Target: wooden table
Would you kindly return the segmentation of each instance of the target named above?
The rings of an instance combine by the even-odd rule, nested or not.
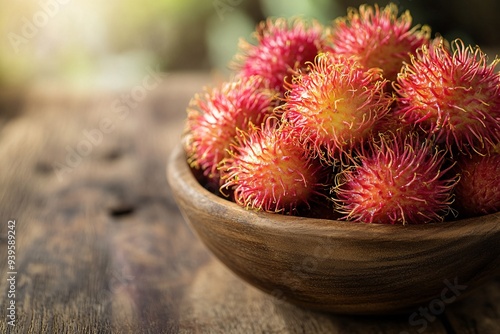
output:
[[[377,317],[331,315],[313,312],[280,302],[241,281],[212,256],[184,222],[172,197],[165,175],[166,161],[173,147],[178,144],[185,117],[185,108],[192,95],[214,79],[206,74],[184,73],[156,76],[146,73],[144,79],[128,90],[118,92],[92,93],[69,89],[57,84],[30,88],[23,92],[1,91],[0,96],[0,332],[27,333],[335,333],[500,333],[500,278],[485,285],[462,302],[447,304],[444,314],[423,316],[419,314]],[[7,260],[10,230],[15,230],[15,264],[9,269]],[[15,328],[7,324],[11,301],[15,302]]]

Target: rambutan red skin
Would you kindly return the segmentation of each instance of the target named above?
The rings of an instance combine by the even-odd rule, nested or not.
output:
[[[303,19],[288,20],[283,18],[274,19],[268,19],[259,24],[254,34],[257,41],[256,45],[251,44],[244,40],[240,40],[240,52],[236,57],[233,67],[243,76],[261,76],[266,87],[279,91],[283,94],[286,90],[284,86],[285,78],[298,69],[303,68],[308,61],[313,61],[316,55],[323,49],[326,42],[324,35],[325,28],[321,24],[314,20],[308,22]]]
[[[333,53],[349,57],[354,56],[358,57],[358,61],[366,68],[378,67],[383,70],[384,77],[392,81],[395,80],[404,62],[409,60],[409,55],[424,44],[428,43],[430,38],[430,29],[427,25],[422,27],[416,26],[412,28],[412,18],[408,10],[398,17],[398,9],[396,5],[391,3],[381,9],[377,5],[373,6],[363,5],[358,10],[350,8],[347,16],[334,21],[331,37]]]
[[[187,112],[188,114],[184,136],[184,145],[187,155],[188,162],[192,168],[201,169],[211,184],[217,184],[220,180],[220,174],[217,167],[223,159],[229,156],[228,151],[236,137],[238,129],[245,130],[253,124],[260,124],[271,115],[276,104],[277,92],[261,88],[261,79],[254,77],[250,78],[243,78],[230,82],[225,82],[219,87],[208,90],[203,95],[196,95],[191,101]]]
[[[402,117],[396,113],[397,104],[396,106],[395,102],[390,109],[391,110],[374,124],[373,136],[377,137],[379,133],[380,134],[387,134],[394,133],[409,134],[417,131],[416,130],[414,124],[407,123],[403,121]]]
[[[370,135],[375,123],[389,112],[393,98],[383,90],[387,81],[382,78],[380,69],[365,69],[353,58],[338,57],[329,53],[319,54],[306,73],[296,75],[289,86],[289,90],[285,96],[285,103],[281,108],[283,121],[289,123],[299,138],[327,163],[333,163],[337,160],[342,160],[342,155],[348,152]]]
[[[404,136],[394,135],[390,136],[384,135],[378,140],[367,143],[367,147],[360,150],[353,166],[346,168],[337,175],[334,191],[336,195],[337,209],[343,215],[342,219],[356,222],[390,224],[418,224],[441,221],[450,210],[450,205],[452,201],[452,191],[457,178],[447,176],[448,169],[442,169],[445,153],[438,150],[428,141],[420,141],[416,135]]]
[[[492,153],[494,154],[483,156],[478,154],[471,156],[465,155],[460,157],[455,168],[456,172],[460,173],[461,177],[455,188],[455,206],[459,214],[466,216],[475,216],[493,213],[500,211],[500,153]]]
[[[278,126],[276,122],[268,121],[260,128],[255,128],[248,133],[240,132],[239,143],[233,146],[233,151],[230,158],[225,159],[222,171],[222,178],[225,182],[221,188],[223,193],[226,188],[232,191],[235,202],[248,209],[293,214],[299,206],[309,206],[309,201],[315,196],[324,196],[320,191],[326,187],[320,182],[324,175],[324,169],[319,162],[314,160],[311,156],[284,126]]]
[[[461,152],[466,153],[479,152],[488,153],[492,147],[500,142],[500,74],[494,68],[500,60],[496,59],[488,65],[486,55],[478,48],[465,47],[461,41],[455,40],[452,44],[452,51],[443,43],[433,43],[430,47],[424,46],[417,50],[416,54],[411,56],[411,62],[404,66],[394,87],[398,95],[398,103],[399,107],[396,112],[402,117],[404,122],[417,125],[428,137],[445,146],[452,153]]]

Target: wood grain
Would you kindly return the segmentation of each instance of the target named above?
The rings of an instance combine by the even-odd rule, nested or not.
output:
[[[280,294],[283,298],[304,307],[349,314],[384,314],[412,310],[442,297],[442,292],[448,285],[466,287],[457,291],[455,295],[448,291],[449,299],[460,299],[476,287],[500,272],[500,213],[459,221],[420,225],[406,225],[356,224],[331,220],[307,218],[251,211],[210,193],[199,184],[188,167],[183,149],[180,144],[172,155],[168,168],[168,179],[180,208],[199,236],[213,253],[234,272],[252,284],[271,294]]]
[[[165,168],[168,157],[178,143],[185,116],[185,107],[192,95],[214,79],[210,75],[190,73],[164,75],[162,84],[133,109],[125,119],[115,119],[114,130],[104,135],[101,142],[74,168],[60,179],[54,169],[54,163],[66,161],[67,147],[74,148],[85,138],[83,131],[98,128],[100,119],[109,115],[113,102],[125,92],[76,92],[57,84],[31,88],[25,91],[1,91],[0,96],[0,284],[0,333],[328,333],[417,333],[421,326],[409,324],[409,315],[360,317],[323,314],[278,301],[241,280],[216,259],[191,231],[181,216],[165,177]],[[496,333],[500,327],[500,280],[495,280],[479,289],[461,302],[447,305],[445,312],[426,324],[425,333]],[[6,254],[6,222],[13,218],[17,220],[17,281],[16,290],[17,326],[13,329],[6,324],[7,283]]]

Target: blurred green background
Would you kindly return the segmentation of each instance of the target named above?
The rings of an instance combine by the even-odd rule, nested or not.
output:
[[[258,1],[244,0],[149,0],[141,1],[121,0],[110,0],[106,2],[91,0],[25,0],[4,2],[0,6],[0,30],[3,38],[0,47],[0,85],[4,87],[23,87],[28,85],[56,81],[79,87],[102,88],[120,88],[133,83],[136,78],[143,76],[148,66],[165,72],[209,70],[227,74],[227,64],[237,50],[237,42],[240,37],[249,38],[257,22],[268,16],[293,16],[298,15],[316,18],[326,24],[335,18],[346,14],[347,7],[368,3],[373,4],[377,1],[315,0],[262,0]],[[411,11],[415,23],[427,24],[431,26],[433,34],[438,33],[450,39],[460,37],[467,43],[476,44],[486,49],[496,49],[500,44],[500,20],[496,17],[500,11],[500,0],[481,0],[473,2],[464,0],[447,1],[443,0],[394,1],[402,11],[407,9]],[[379,5],[384,6],[389,1],[378,1]]]

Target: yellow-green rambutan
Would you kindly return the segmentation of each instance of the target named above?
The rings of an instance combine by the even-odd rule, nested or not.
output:
[[[385,92],[384,88],[387,82],[382,76],[380,69],[366,69],[353,58],[338,57],[329,53],[323,53],[316,58],[306,73],[300,73],[295,76],[289,86],[289,90],[285,96],[285,104],[281,107],[283,120],[290,125],[306,145],[312,146],[318,156],[322,156],[327,163],[342,158],[342,154],[347,153],[369,136],[375,123],[389,112],[393,97]]]

